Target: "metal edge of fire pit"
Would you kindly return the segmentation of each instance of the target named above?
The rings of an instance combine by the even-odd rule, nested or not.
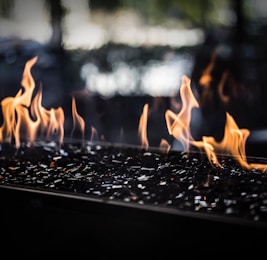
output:
[[[11,185],[0,185],[2,236],[1,244],[6,248],[10,248],[10,252],[18,252],[31,255],[38,253],[46,254],[58,253],[62,255],[72,253],[88,256],[92,254],[91,249],[102,254],[118,252],[132,252],[155,253],[155,250],[160,249],[158,253],[163,255],[172,254],[174,250],[185,253],[200,255],[207,255],[216,252],[246,254],[252,253],[254,255],[263,252],[267,229],[267,224],[241,219],[166,208],[161,206],[143,205],[106,199],[102,199],[62,192],[53,192],[39,189],[22,187]]]
[[[28,193],[37,196],[49,196],[55,198],[57,197],[68,200],[79,200],[88,203],[106,204],[112,207],[121,207],[146,212],[154,212],[162,214],[167,214],[179,217],[183,217],[195,219],[201,219],[205,221],[210,221],[243,226],[248,226],[256,228],[266,228],[267,232],[267,222],[257,221],[250,220],[238,217],[228,216],[222,214],[216,213],[206,213],[191,211],[189,210],[177,209],[173,207],[169,207],[160,205],[144,204],[140,204],[132,202],[128,202],[120,201],[116,199],[103,198],[99,198],[88,195],[78,194],[71,192],[55,191],[57,190],[51,191],[47,189],[35,188],[31,187],[31,188],[20,185],[13,185],[9,184],[1,185],[0,183],[0,191],[5,190],[16,191],[21,193],[21,195]],[[32,205],[33,207],[41,205],[41,201],[39,202],[33,200]]]

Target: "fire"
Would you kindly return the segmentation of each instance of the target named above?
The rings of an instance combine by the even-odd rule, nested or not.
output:
[[[98,135],[97,131],[95,127],[91,126],[91,137],[90,141],[93,142],[94,140],[98,140]]]
[[[139,125],[138,129],[139,133],[141,139],[142,147],[143,148],[147,150],[149,146],[149,144],[147,136],[147,128],[148,112],[149,108],[148,104],[145,104],[143,108],[143,111],[139,121]]]
[[[29,120],[29,116],[28,112],[27,107],[29,107],[31,102],[31,96],[35,87],[35,83],[31,75],[30,70],[37,60],[36,57],[27,62],[24,70],[23,77],[21,83],[24,89],[24,93],[22,89],[18,91],[17,95],[14,97],[8,97],[4,99],[1,103],[3,112],[3,123],[0,129],[1,142],[6,141],[11,142],[13,135],[15,138],[16,147],[19,147],[20,143],[20,128],[27,123],[31,130],[30,135],[30,139],[32,139],[34,135],[36,127],[34,123]]]
[[[249,129],[239,129],[234,119],[230,114],[226,112],[226,122],[224,132],[224,136],[221,142],[217,142],[212,136],[203,136],[201,141],[195,141],[190,132],[191,109],[199,107],[190,87],[190,79],[184,76],[180,90],[182,104],[182,108],[180,112],[176,114],[169,110],[166,111],[165,116],[169,134],[182,143],[185,151],[189,151],[190,145],[192,145],[204,150],[212,166],[222,167],[222,166],[218,159],[217,154],[226,154],[232,156],[243,168],[248,169],[256,168],[265,171],[267,170],[267,165],[263,164],[249,164],[247,161],[245,147],[247,139],[250,133]]]
[[[214,98],[213,94],[214,94],[212,89],[211,87],[212,77],[212,73],[214,69],[216,60],[218,55],[222,50],[222,49],[219,45],[212,54],[211,59],[205,70],[203,72],[201,77],[200,78],[199,83],[202,88],[202,100],[203,104],[210,102]],[[217,87],[218,94],[220,98],[221,101],[225,104],[229,103],[230,99],[230,97],[226,95],[225,95],[224,91],[225,83],[229,76],[227,71],[223,72],[223,73],[219,83]]]
[[[41,135],[46,137],[47,141],[48,140],[54,135],[58,135],[60,144],[64,143],[63,142],[64,134],[64,112],[62,108],[60,107],[56,109],[53,108],[49,110],[46,109],[41,105],[42,101],[42,88],[40,88],[40,89],[33,100],[30,109],[32,116],[35,118],[36,126],[38,129]],[[36,135],[34,136],[34,138],[30,141],[34,143]]]
[[[203,147],[205,150],[211,163],[221,167],[221,165],[218,160],[216,154],[223,153],[234,156],[241,166],[248,168],[246,160],[245,144],[248,137],[250,133],[248,129],[239,129],[237,125],[232,116],[228,113],[226,113],[226,121],[224,133],[224,136],[221,142],[216,142],[214,138],[206,136],[202,137],[202,142],[193,141],[192,144],[198,147]]]
[[[168,153],[170,151],[171,147],[171,145],[167,142],[168,141],[162,138],[159,146],[160,151],[164,153]]]
[[[21,83],[23,89],[20,89],[14,97],[7,97],[1,101],[3,116],[3,123],[0,129],[0,142],[7,142],[11,143],[14,139],[16,148],[20,147],[21,138],[23,137],[32,144],[33,144],[37,137],[37,134],[44,135],[49,139],[54,136],[58,136],[60,146],[63,142],[64,134],[64,111],[60,106],[56,109],[52,108],[49,111],[42,106],[42,85],[40,88],[35,97],[33,99],[33,92],[35,88],[35,82],[32,76],[31,71],[32,67],[37,61],[38,57],[36,56],[28,61],[25,65]]]
[[[211,101],[213,97],[213,93],[211,89],[211,86],[212,78],[211,74],[215,66],[216,59],[220,50],[219,46],[218,48],[216,48],[211,57],[211,59],[208,65],[204,71],[203,72],[201,77],[200,78],[199,83],[202,88],[202,100],[204,104]]]
[[[198,108],[199,106],[193,94],[190,89],[190,84],[191,80],[188,77],[184,76],[182,80],[182,85],[180,89],[182,104],[182,106],[181,111],[177,114],[173,113],[171,110],[167,110],[165,114],[165,116],[167,127],[169,134],[173,136],[179,141],[180,141],[184,148],[184,150],[189,151],[189,146],[193,139],[190,132],[191,110],[194,108]]]
[[[32,145],[39,135],[44,136],[48,139],[57,136],[60,145],[62,145],[64,137],[64,125],[65,117],[62,107],[47,109],[42,106],[42,84],[34,97],[32,96],[35,89],[35,82],[30,71],[39,57],[35,57],[26,62],[21,82],[22,87],[14,97],[6,97],[1,102],[3,117],[3,123],[0,129],[0,142],[15,142],[16,148],[19,148],[22,136]],[[191,114],[192,110],[200,107],[191,89],[191,80],[184,75],[180,89],[181,101],[180,111],[175,113],[169,109],[165,112],[165,117],[168,133],[181,143],[185,151],[189,152],[190,146],[194,146],[205,151],[208,158],[212,166],[222,167],[217,155],[220,154],[226,154],[232,156],[243,168],[248,169],[256,168],[266,172],[267,164],[247,163],[246,152],[246,141],[250,134],[249,129],[240,129],[232,116],[226,111],[226,120],[223,139],[218,143],[213,136],[203,136],[201,140],[195,140],[190,131]],[[141,140],[142,148],[149,149],[149,143],[147,135],[147,125],[149,117],[149,105],[145,104],[139,121],[138,132]],[[72,96],[72,107],[73,127],[71,135],[78,129],[82,135],[82,139],[84,139],[85,125],[84,119],[78,114],[76,104],[75,98]],[[215,53],[209,66],[204,72],[200,82],[205,88],[209,88],[211,80],[210,73],[214,66]],[[223,87],[227,78],[227,73],[224,73],[219,84],[218,89],[224,102],[228,102],[228,97],[223,95]],[[162,138],[159,147],[162,152],[169,152],[171,146],[166,140]],[[98,138],[96,129],[91,126],[91,141]]]
[[[224,72],[218,86],[218,93],[221,101],[225,104],[226,104],[230,101],[230,97],[224,94],[224,87],[226,80],[228,77],[228,73],[226,72]]]
[[[210,93],[209,88],[212,80],[211,73],[215,66],[215,62],[218,54],[220,50],[219,46],[213,53],[211,57],[211,61],[210,62],[206,68],[203,72],[201,77],[199,81],[200,85],[202,85],[204,87],[205,93],[206,94],[208,95]]]
[[[72,137],[75,130],[75,128],[79,128],[82,134],[82,139],[84,139],[85,123],[83,118],[78,114],[76,105],[76,101],[74,97],[72,97],[72,111],[73,123],[73,127],[71,135]]]

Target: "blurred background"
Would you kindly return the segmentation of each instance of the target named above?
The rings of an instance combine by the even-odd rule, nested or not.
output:
[[[14,96],[21,87],[21,78],[26,61],[38,54],[38,60],[32,71],[37,87],[42,84],[43,97],[42,104],[48,108],[62,106],[66,114],[65,137],[69,135],[72,129],[71,106],[71,97],[75,95],[78,113],[86,120],[85,138],[91,140],[93,128],[97,130],[97,139],[110,142],[140,144],[138,133],[138,123],[145,103],[149,103],[148,138],[150,146],[157,147],[163,137],[175,148],[179,149],[179,144],[168,135],[165,120],[165,110],[170,109],[177,114],[181,108],[179,89],[184,75],[191,79],[191,86],[200,105],[199,109],[192,111],[191,131],[196,140],[205,135],[211,135],[220,140],[224,134],[225,111],[231,113],[240,128],[248,128],[251,132],[250,138],[253,142],[262,143],[267,141],[267,116],[265,116],[267,92],[266,86],[267,2],[263,0],[152,0],[143,1],[133,0],[75,0],[0,0],[0,99],[10,96]],[[256,153],[255,149],[250,153]]]

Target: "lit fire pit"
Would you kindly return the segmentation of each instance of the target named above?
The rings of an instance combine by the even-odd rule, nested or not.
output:
[[[182,108],[177,114],[168,109],[165,114],[168,133],[183,145],[184,151],[172,150],[170,144],[163,138],[158,149],[149,147],[149,142],[146,131],[150,108],[146,104],[140,117],[139,130],[142,146],[135,146],[96,141],[85,141],[83,137],[85,125],[83,119],[77,112],[75,98],[72,99],[73,132],[80,131],[81,140],[64,140],[64,111],[60,108],[48,110],[41,106],[42,96],[40,90],[32,101],[35,85],[30,70],[37,60],[36,56],[26,64],[22,82],[23,90],[19,91],[15,97],[8,97],[2,101],[3,123],[0,129],[1,148],[0,157],[1,166],[0,189],[3,211],[1,219],[5,236],[4,245],[14,247],[29,254],[41,251],[45,253],[58,252],[62,253],[79,252],[84,255],[92,255],[87,250],[88,244],[103,250],[107,249],[109,253],[124,249],[148,252],[158,246],[162,248],[165,256],[177,246],[186,253],[197,247],[197,256],[218,250],[218,244],[225,243],[224,252],[240,252],[240,248],[235,243],[241,244],[259,252],[261,242],[267,227],[267,161],[263,158],[251,158],[246,156],[245,149],[246,140],[249,134],[248,129],[239,129],[230,113],[226,115],[225,135],[221,142],[217,142],[211,137],[204,137],[200,140],[194,140],[190,132],[191,110],[199,106],[190,89],[190,80],[184,76],[181,88]],[[30,237],[26,242],[24,236],[27,232]]]

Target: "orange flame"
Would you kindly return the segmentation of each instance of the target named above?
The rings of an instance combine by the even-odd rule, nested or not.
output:
[[[168,153],[170,151],[171,147],[171,145],[166,141],[168,140],[162,139],[161,140],[159,147],[160,151],[164,153]]]
[[[64,134],[64,113],[62,108],[60,107],[56,109],[51,108],[53,109],[48,110],[46,109],[41,105],[42,101],[42,88],[40,88],[40,89],[33,100],[31,107],[31,114],[36,118],[36,122],[38,122],[38,126],[41,134],[46,136],[46,140],[50,139],[53,135],[58,135],[60,144],[64,143],[63,142]]]
[[[50,119],[47,131],[47,138],[51,138],[53,136],[51,135],[58,134],[59,136],[59,141],[60,145],[62,145],[64,136],[64,112],[62,108],[60,107],[57,109],[53,109],[53,107],[50,111]]]
[[[248,166],[246,160],[246,156],[245,147],[246,141],[250,133],[248,129],[239,129],[237,125],[232,116],[228,113],[226,113],[226,123],[225,125],[224,136],[221,142],[216,142],[214,138],[206,136],[202,137],[203,142],[197,142],[195,141],[191,143],[198,147],[202,147],[204,148],[211,163],[221,167],[221,165],[218,160],[216,154],[225,153],[229,155],[234,156],[241,166],[247,168]]]
[[[79,128],[82,134],[82,139],[84,139],[85,122],[84,121],[82,117],[78,114],[76,105],[76,101],[74,97],[72,97],[72,110],[73,124],[73,128],[71,134],[72,137],[75,130],[75,128]]]
[[[13,136],[15,139],[16,148],[20,146],[20,134],[23,127],[29,131],[30,141],[33,139],[36,131],[36,124],[31,121],[28,109],[31,103],[31,99],[33,91],[35,87],[35,83],[33,79],[31,74],[31,70],[32,66],[36,63],[38,57],[34,57],[26,63],[21,84],[25,90],[20,89],[15,97],[8,97],[1,101],[3,116],[3,123],[0,129],[1,135],[1,142],[6,141],[11,142]]]
[[[266,172],[267,169],[267,165],[254,163],[250,164],[247,162],[245,145],[250,132],[248,129],[239,129],[239,128],[233,118],[229,113],[226,113],[226,122],[224,132],[224,136],[221,142],[216,142],[213,136],[203,136],[201,141],[194,140],[190,132],[190,128],[191,112],[192,108],[197,108],[198,104],[190,88],[190,80],[184,76],[181,88],[180,88],[182,104],[182,108],[180,112],[176,114],[169,110],[166,111],[165,116],[168,130],[170,135],[172,135],[183,144],[184,150],[189,151],[189,146],[192,145],[205,150],[207,156],[212,166],[222,167],[222,166],[217,157],[217,153],[226,154],[232,156],[243,168],[248,169],[256,168]]]
[[[221,50],[221,48],[220,46],[215,49],[215,50],[212,54],[211,59],[208,65],[204,71],[203,72],[201,77],[199,81],[200,85],[201,85],[206,89],[208,89],[212,80],[211,73],[215,66],[215,62],[218,54]]]
[[[147,129],[148,111],[148,104],[145,104],[143,108],[143,111],[139,121],[139,125],[138,130],[141,140],[142,148],[146,149],[147,150],[149,146],[149,143],[147,137]]]
[[[60,107],[47,110],[42,105],[42,85],[33,99],[33,94],[35,87],[35,83],[30,70],[37,61],[37,56],[26,62],[21,83],[23,88],[18,91],[15,97],[7,97],[1,101],[3,116],[3,123],[0,129],[0,142],[12,142],[13,138],[17,149],[20,146],[21,136],[25,135],[28,141],[32,144],[36,139],[38,133],[45,135],[47,139],[55,135],[59,138],[60,146],[63,142],[64,134],[64,110]],[[222,167],[216,155],[225,153],[234,157],[241,166],[246,169],[251,169],[256,168],[263,171],[267,171],[267,165],[247,162],[245,145],[250,132],[248,129],[240,129],[231,115],[226,112],[226,120],[223,139],[218,143],[212,136],[203,136],[201,141],[196,141],[192,136],[190,130],[191,112],[193,108],[198,108],[199,105],[192,92],[190,87],[191,81],[188,77],[183,76],[180,91],[182,104],[178,115],[170,110],[165,111],[165,116],[168,132],[181,143],[187,152],[191,144],[205,151],[210,162],[214,166]],[[149,108],[148,104],[145,104],[139,122],[138,130],[141,140],[143,148],[148,149],[149,145],[147,134],[147,125]],[[75,99],[72,98],[73,133],[74,129],[79,128],[84,139],[85,122],[82,117],[78,114]],[[215,53],[212,61],[204,73],[200,83],[204,86],[208,87],[211,80],[210,73],[214,66]],[[219,94],[224,102],[229,102],[228,97],[223,95],[223,87],[228,74],[224,72],[218,87]],[[160,148],[162,152],[168,152],[171,147],[165,139],[161,139]],[[98,136],[96,129],[92,127],[91,141]]]
[[[64,134],[64,113],[61,107],[57,109],[46,110],[41,104],[42,98],[41,87],[32,102],[32,99],[33,92],[35,88],[35,83],[31,73],[31,69],[38,59],[34,57],[25,64],[21,85],[23,86],[24,90],[20,89],[15,97],[8,97],[1,101],[3,116],[3,123],[0,129],[0,142],[4,141],[11,142],[14,137],[16,148],[20,146],[21,135],[23,133],[31,144],[35,141],[38,131],[47,134],[47,138],[49,138],[56,133],[59,135],[59,141],[62,145]]]
[[[264,171],[267,170],[267,165],[263,164],[259,164],[251,163],[253,164],[248,164],[246,156],[245,145],[250,132],[248,129],[239,129],[237,125],[232,116],[228,113],[226,113],[226,122],[225,127],[224,136],[221,142],[216,142],[213,137],[203,137],[205,143],[210,145],[204,148],[207,152],[207,147],[213,147],[212,152],[211,150],[206,153],[212,155],[209,158],[212,163],[216,162],[217,166],[221,166],[216,157],[215,153],[220,153],[222,152],[231,155],[243,168],[248,169],[257,168]],[[197,145],[197,143],[194,144]]]
[[[90,139],[92,143],[94,140],[98,140],[98,133],[95,127],[91,126],[91,139]]]
[[[226,72],[224,72],[218,86],[218,93],[220,98],[222,102],[226,104],[230,101],[230,97],[224,94],[224,88],[225,82],[228,76],[228,73]]]
[[[182,102],[182,106],[181,111],[177,114],[173,113],[171,110],[167,110],[165,114],[165,116],[167,127],[169,134],[173,136],[178,140],[180,141],[184,148],[184,150],[189,151],[189,144],[193,139],[190,132],[191,110],[194,108],[198,108],[199,106],[192,92],[191,93],[190,85],[191,81],[188,77],[184,76],[182,79],[182,84],[180,88],[181,98]]]
[[[211,75],[213,70],[215,66],[215,62],[219,52],[222,50],[219,46],[212,54],[211,59],[205,70],[203,72],[200,78],[199,83],[202,88],[202,98],[203,104],[209,102],[213,97],[213,92],[211,88],[212,77]],[[221,79],[217,87],[218,94],[220,98],[223,103],[227,104],[230,100],[229,96],[225,95],[223,91],[224,91],[224,86],[226,81],[228,77],[228,72],[224,72],[222,75]]]

